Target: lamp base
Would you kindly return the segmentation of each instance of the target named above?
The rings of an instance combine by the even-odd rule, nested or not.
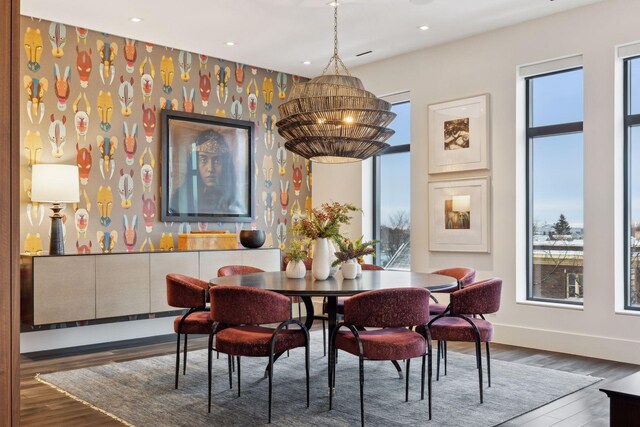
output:
[[[60,203],[53,203],[51,210],[53,211],[53,215],[50,217],[52,221],[51,223],[50,236],[50,240],[49,255],[64,255],[64,245],[63,230],[62,215],[59,214],[62,209]]]

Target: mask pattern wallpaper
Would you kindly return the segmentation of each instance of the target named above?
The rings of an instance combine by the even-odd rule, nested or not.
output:
[[[50,212],[48,204],[30,202],[31,166],[37,163],[77,164],[79,171],[80,201],[76,204],[67,204],[63,211],[66,254],[85,253],[168,251],[177,249],[177,234],[209,229],[238,231],[242,228],[263,229],[267,235],[265,247],[286,248],[291,221],[311,208],[312,175],[309,162],[284,149],[284,142],[276,130],[277,106],[286,101],[292,87],[300,78],[296,76],[71,26],[22,16],[23,48],[20,61],[23,69],[21,99],[21,230],[22,252],[32,254],[43,254],[49,247]],[[256,217],[253,223],[166,223],[159,221],[161,164],[160,113],[162,108],[252,121],[254,125]]]

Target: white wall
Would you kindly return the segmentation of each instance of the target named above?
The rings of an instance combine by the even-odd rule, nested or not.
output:
[[[406,90],[411,92],[411,134],[412,266],[415,271],[428,271],[446,266],[465,265],[476,267],[480,277],[500,276],[504,279],[501,311],[490,319],[496,326],[496,341],[505,343],[635,363],[640,363],[640,315],[616,312],[615,289],[622,287],[620,238],[615,237],[620,231],[622,165],[620,161],[620,71],[615,60],[615,46],[640,40],[640,31],[635,16],[640,16],[640,0],[609,0],[604,2],[494,31],[448,44],[407,54],[352,70],[353,74],[361,78],[368,90],[381,95]],[[517,119],[522,123],[523,105],[517,94],[517,66],[565,56],[582,53],[584,66],[585,228],[584,276],[585,284],[584,309],[516,303],[516,287],[524,288],[524,244],[522,240],[524,221],[524,171],[523,140],[517,132]],[[491,254],[438,253],[428,251],[427,192],[428,188],[427,129],[427,104],[476,95],[484,93],[491,94],[492,207]],[[362,187],[352,181],[361,168],[341,169],[331,166],[319,173],[314,165],[314,204],[326,199],[361,201],[352,191]],[[478,176],[478,172],[447,174],[447,178]],[[319,185],[326,177],[337,186],[329,190]]]

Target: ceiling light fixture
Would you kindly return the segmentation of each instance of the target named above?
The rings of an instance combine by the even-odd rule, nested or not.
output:
[[[320,163],[344,163],[363,160],[379,153],[390,146],[385,141],[393,135],[394,131],[386,127],[397,115],[391,111],[391,104],[366,91],[360,79],[352,76],[338,55],[337,18],[337,4],[334,8],[334,53],[321,75],[307,82],[294,85],[288,101],[278,107],[281,118],[277,123],[279,134],[286,140],[285,148],[307,159]],[[326,73],[333,62],[334,74]]]
[[[326,4],[328,5],[335,8],[335,7],[339,6],[339,2],[335,1],[332,1]]]
[[[130,17],[130,21],[135,23],[139,23],[143,21],[143,18],[136,17],[132,17],[131,19]]]
[[[429,26],[425,25],[421,25],[423,26],[419,26],[418,29],[424,31],[428,30],[429,28]]]
[[[311,63],[311,61],[307,60],[306,60],[302,62],[304,65],[310,65]]]
[[[235,46],[236,43],[232,41],[227,41],[225,44],[228,46]]]

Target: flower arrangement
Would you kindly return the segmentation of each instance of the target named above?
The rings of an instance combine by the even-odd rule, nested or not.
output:
[[[289,261],[296,263],[299,261],[303,261],[308,257],[308,252],[306,249],[307,244],[304,240],[296,239],[292,240],[286,252],[285,253]]]
[[[374,255],[375,251],[374,245],[378,243],[378,240],[362,242],[364,236],[361,236],[356,242],[352,242],[346,239],[336,241],[340,250],[335,253],[336,259],[332,264],[334,267],[342,263],[352,259],[359,259],[367,255]]]
[[[299,220],[297,224],[292,227],[292,231],[297,234],[310,239],[327,238],[338,240],[340,239],[340,226],[349,224],[351,219],[350,212],[355,212],[360,210],[352,204],[343,204],[335,202],[331,203],[323,203],[320,208],[314,208],[308,216]]]

